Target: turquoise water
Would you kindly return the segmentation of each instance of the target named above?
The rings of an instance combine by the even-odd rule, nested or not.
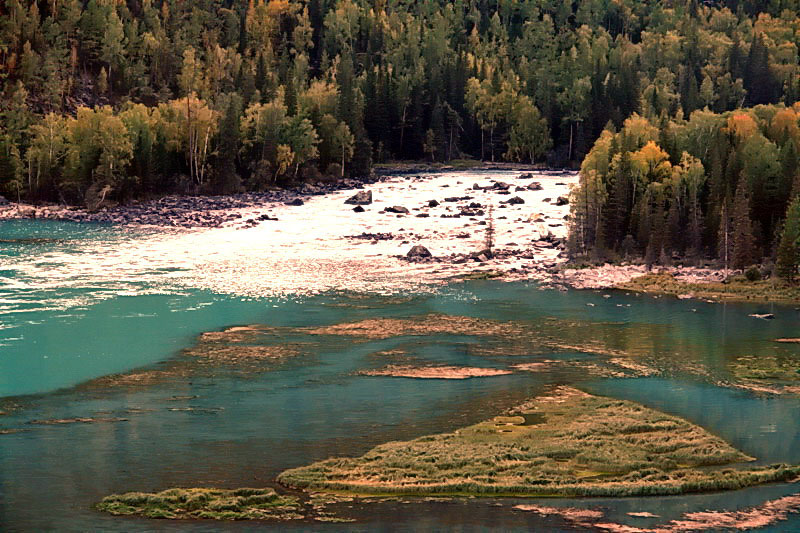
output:
[[[577,384],[590,392],[628,399],[692,420],[764,462],[800,462],[800,399],[788,397],[763,397],[713,384],[727,376],[727,360],[738,355],[799,354],[795,346],[776,346],[772,338],[797,335],[798,313],[793,307],[708,304],[614,293],[542,291],[526,283],[474,282],[401,298],[331,294],[293,299],[250,299],[198,290],[126,276],[122,281],[78,273],[64,277],[66,259],[85,252],[85,240],[116,248],[143,236],[111,228],[30,221],[0,225],[0,239],[40,238],[57,240],[0,243],[0,289],[4,306],[0,312],[0,398],[0,430],[18,431],[0,435],[0,530],[114,531],[255,529],[300,530],[571,530],[563,520],[510,510],[518,501],[474,501],[356,506],[341,513],[357,520],[354,524],[157,522],[113,517],[94,511],[91,506],[110,492],[151,491],[177,486],[269,486],[280,471],[334,455],[359,455],[378,443],[452,430],[484,419],[540,393],[550,384]],[[479,338],[443,335],[398,338],[357,344],[326,342],[265,372],[244,377],[226,373],[190,376],[142,387],[86,387],[87,380],[136,368],[154,368],[193,344],[200,333],[245,324],[298,327],[334,324],[374,317],[414,317],[442,313],[535,324],[547,317],[604,324],[627,346],[645,346],[653,364],[664,363],[667,378],[599,379],[574,368],[467,380],[420,380],[360,375],[356,372],[385,364],[372,353],[402,346],[412,356],[424,361],[505,368],[508,364],[540,360],[541,354],[481,357],[472,352]],[[603,508],[611,520],[638,526],[653,526],[689,511],[744,508],[799,491],[797,486],[782,484],[727,493],[661,498],[542,501],[543,505]],[[126,419],[106,422],[41,425],[34,421],[83,417]],[[59,277],[48,281],[46,267],[28,267],[42,258],[52,261]],[[775,524],[773,531],[798,530],[800,518],[795,514],[790,521]],[[650,511],[663,517],[656,521],[628,517],[630,511]],[[777,314],[774,321],[758,321],[747,314],[768,311]],[[593,358],[587,354],[564,353],[545,357]],[[692,364],[701,364],[708,374],[691,373]]]

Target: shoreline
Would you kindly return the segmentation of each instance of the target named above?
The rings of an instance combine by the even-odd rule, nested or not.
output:
[[[712,303],[795,304],[800,301],[800,287],[790,286],[772,279],[753,281],[746,280],[740,271],[705,267],[659,266],[648,269],[645,265],[623,263],[619,264],[607,263],[602,265],[585,268],[557,268],[552,277],[552,282],[580,290],[611,290],[626,291],[657,296],[671,296],[681,300],[690,299]]]
[[[244,215],[235,210],[256,208],[271,204],[289,203],[309,197],[357,189],[382,181],[389,176],[376,175],[366,179],[347,179],[330,182],[304,183],[299,185],[259,192],[250,192],[221,195],[170,194],[153,199],[135,200],[129,203],[92,211],[84,207],[55,204],[30,204],[22,202],[10,202],[0,206],[0,220],[42,219],[84,223],[108,223],[120,225],[132,225],[195,228],[213,228],[240,221]]]
[[[381,293],[434,288],[456,279],[482,279],[499,277],[511,281],[536,281],[546,277],[547,270],[565,261],[570,188],[577,182],[577,173],[568,171],[541,171],[518,165],[512,170],[488,170],[483,166],[466,170],[443,170],[438,172],[379,175],[368,182],[349,180],[327,185],[304,185],[295,189],[219,197],[172,197],[90,213],[84,210],[55,206],[34,208],[18,204],[0,208],[0,220],[33,217],[82,222],[104,222],[126,227],[183,229],[170,237],[139,239],[126,251],[126,262],[150,272],[152,259],[167,252],[183,261],[181,279],[193,287],[258,296],[274,294],[314,294],[331,290],[377,291]],[[486,253],[486,234],[493,234],[492,253]],[[26,246],[36,244],[20,239],[9,244]],[[232,286],[227,272],[235,273],[236,287]]]
[[[278,232],[331,223],[337,224],[351,216],[356,224],[346,231],[318,236],[342,258],[368,260],[379,256],[393,277],[420,278],[436,283],[488,279],[539,282],[543,287],[560,289],[619,290],[712,302],[777,303],[793,304],[800,301],[800,289],[764,282],[726,281],[725,271],[713,268],[676,266],[648,268],[641,264],[611,263],[585,268],[573,268],[567,263],[566,244],[569,206],[552,200],[567,197],[578,173],[565,169],[537,169],[529,165],[483,163],[464,166],[398,162],[377,166],[376,173],[366,180],[346,179],[332,183],[308,183],[284,189],[219,196],[172,195],[92,212],[72,206],[18,204],[0,205],[0,221],[33,218],[84,223],[108,223],[120,226],[207,230],[279,228]],[[484,241],[490,215],[495,228],[495,246],[490,254],[485,253]],[[368,194],[370,201],[359,205],[346,201],[352,193]],[[311,215],[291,220],[293,215],[320,204]],[[425,250],[409,257],[410,249],[420,244]],[[375,207],[381,207],[382,221],[374,218]],[[489,180],[489,184],[469,183],[472,179]],[[463,185],[463,191],[452,190]]]
[[[228,213],[220,212],[246,208],[256,208],[271,204],[290,203],[312,197],[345,191],[361,190],[369,186],[399,177],[412,177],[421,178],[420,174],[433,175],[451,172],[516,172],[568,177],[578,172],[565,168],[539,168],[528,164],[479,162],[469,160],[467,165],[415,162],[395,162],[375,165],[373,173],[367,177],[298,183],[259,192],[252,191],[220,195],[188,194],[169,194],[147,199],[135,199],[128,203],[105,207],[92,211],[83,206],[48,203],[0,202],[0,220],[40,219],[79,222],[195,228],[214,228],[239,221],[243,218],[239,212]]]

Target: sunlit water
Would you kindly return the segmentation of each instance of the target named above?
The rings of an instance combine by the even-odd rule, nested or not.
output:
[[[564,521],[511,510],[518,501],[473,501],[356,506],[342,513],[357,520],[353,524],[156,522],[112,517],[92,510],[92,505],[109,493],[137,490],[150,491],[176,486],[269,486],[280,471],[331,456],[361,454],[378,443],[451,430],[484,419],[537,394],[553,383],[577,384],[591,392],[635,401],[694,421],[763,462],[800,462],[800,400],[790,397],[763,397],[714,385],[715,379],[726,379],[726,361],[737,355],[773,354],[777,337],[797,336],[798,312],[790,307],[710,304],[621,294],[545,291],[525,283],[477,282],[418,290],[400,287],[409,297],[379,296],[362,297],[328,292],[298,296],[251,297],[187,283],[199,267],[194,259],[169,253],[203,244],[203,232],[171,233],[35,221],[0,223],[0,240],[39,239],[0,243],[0,396],[6,396],[0,430],[23,430],[0,435],[0,530],[17,530],[294,529],[395,530],[399,529],[526,530],[570,530]],[[191,378],[138,388],[101,388],[82,385],[92,378],[152,365],[192,345],[200,333],[241,324],[303,326],[332,324],[379,316],[411,317],[439,313],[533,323],[544,317],[640,325],[654,334],[644,341],[657,359],[680,361],[666,378],[596,379],[571,370],[460,380],[422,380],[358,375],[356,371],[383,365],[372,353],[402,345],[420,360],[461,365],[505,367],[512,362],[534,361],[541,356],[477,357],[468,348],[478,339],[443,335],[385,340],[359,344],[323,343],[310,354],[288,359],[271,371],[243,378],[226,375]],[[646,499],[547,500],[544,505],[605,508],[609,519],[638,526],[654,525],[694,510],[743,508],[798,491],[797,485],[778,484],[729,493]],[[31,421],[79,417],[126,418],[116,422],[39,425]],[[775,526],[776,531],[798,530],[800,522],[797,516]],[[661,516],[658,520],[631,518],[631,511],[649,511]],[[777,314],[774,321],[758,321],[747,314],[768,311]],[[710,373],[706,377],[685,370],[698,363]]]

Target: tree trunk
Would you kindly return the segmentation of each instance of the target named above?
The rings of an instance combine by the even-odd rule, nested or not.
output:
[[[568,163],[571,163],[572,159],[572,155],[573,135],[573,126],[574,124],[571,120],[570,125],[570,137],[569,142],[568,159]]]
[[[398,150],[398,154],[402,159],[404,139],[404,134],[406,123],[407,103],[403,107],[403,111],[401,117],[401,123],[400,127],[401,131],[400,136],[400,144]]]

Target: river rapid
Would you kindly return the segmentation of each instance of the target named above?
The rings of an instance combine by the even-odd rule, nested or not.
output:
[[[234,229],[195,231],[133,228],[29,220],[0,223],[0,530],[120,531],[273,529],[278,530],[573,530],[576,526],[563,518],[514,510],[519,503],[602,510],[608,521],[642,528],[656,526],[693,511],[746,509],[799,491],[797,484],[775,484],[726,493],[653,498],[522,500],[399,501],[374,504],[352,503],[339,507],[339,515],[356,521],[347,524],[174,522],[114,517],[92,509],[106,494],[183,487],[273,486],[280,471],[337,455],[359,455],[378,444],[452,430],[494,416],[558,384],[573,385],[592,393],[635,401],[697,423],[763,463],[800,463],[800,398],[760,394],[728,387],[731,361],[742,355],[800,357],[798,346],[775,346],[774,338],[797,337],[798,311],[791,306],[706,303],[605,291],[545,291],[532,282],[474,281],[443,284],[441,277],[403,274],[403,266],[382,256],[366,267],[363,258],[340,258],[328,243],[320,242],[320,258],[285,253],[263,233],[236,234]],[[481,352],[481,337],[436,334],[353,343],[309,340],[306,328],[384,317],[419,318],[433,313],[531,325],[557,321],[573,346],[599,335],[632,352],[639,353],[655,373],[614,378],[577,364],[464,380],[414,379],[360,374],[386,364],[379,354],[402,351],[405,362],[506,369],[521,363],[565,360],[589,364],[599,357],[579,349],[524,353],[513,338],[514,355]],[[123,386],[98,377],[161,369],[197,343],[202,334],[251,323],[290,332],[297,354],[252,372],[206,369]],[[800,514],[768,527],[772,531],[800,530]],[[749,314],[773,312],[776,319],[762,322]],[[632,516],[627,513],[650,513],[658,517]]]

